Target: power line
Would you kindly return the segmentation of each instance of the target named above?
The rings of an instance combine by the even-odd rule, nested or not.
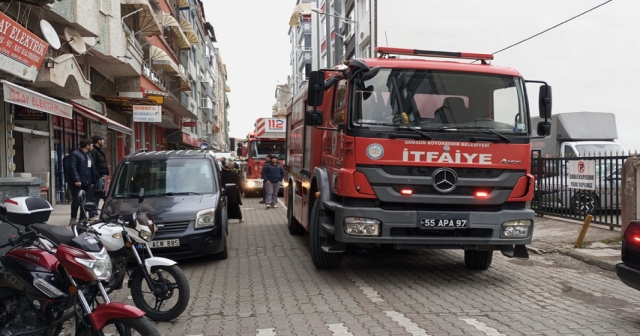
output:
[[[575,19],[602,6],[603,6],[608,3],[613,1],[614,0],[609,0],[605,2],[592,8],[573,17],[562,22],[547,29],[520,41],[493,53],[494,55],[500,52],[501,52],[518,45],[533,38],[551,30],[557,27]]]

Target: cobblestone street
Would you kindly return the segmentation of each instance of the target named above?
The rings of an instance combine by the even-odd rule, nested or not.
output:
[[[156,324],[162,335],[475,335],[640,335],[640,293],[623,285],[614,274],[558,254],[532,255],[530,260],[510,260],[495,252],[492,266],[485,272],[472,271],[465,268],[461,251],[399,251],[349,252],[339,270],[318,270],[314,268],[308,250],[308,236],[296,237],[288,234],[284,208],[265,210],[255,198],[246,198],[243,211],[247,221],[242,224],[232,221],[229,232],[229,259],[220,261],[202,258],[179,262],[190,280],[192,297],[189,307],[182,316],[173,322]],[[127,289],[112,294],[112,300],[132,303]]]

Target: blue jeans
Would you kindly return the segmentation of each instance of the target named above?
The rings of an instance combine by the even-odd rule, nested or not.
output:
[[[87,201],[95,204],[98,209],[99,207],[100,198],[96,197],[95,194],[95,190],[102,190],[103,186],[102,179],[101,177],[96,184],[92,189],[90,195],[90,196]],[[89,217],[94,217],[98,215],[98,211],[93,211],[89,212]]]

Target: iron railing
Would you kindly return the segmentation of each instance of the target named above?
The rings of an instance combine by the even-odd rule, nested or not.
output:
[[[592,215],[592,223],[608,225],[611,229],[621,226],[620,207],[622,202],[621,195],[621,179],[623,163],[632,155],[621,155],[617,153],[603,153],[587,154],[577,157],[564,157],[558,156],[542,157],[539,151],[532,151],[532,173],[535,177],[535,188],[531,208],[537,213],[578,220],[584,220],[587,215]],[[595,167],[594,178],[586,180],[575,185],[569,184],[576,181],[575,176],[569,176],[569,166],[580,167],[588,166],[593,163]],[[578,184],[587,189],[577,189]]]

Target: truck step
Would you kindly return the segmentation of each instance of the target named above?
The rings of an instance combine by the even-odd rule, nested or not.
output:
[[[346,244],[344,243],[339,242],[335,242],[335,244],[331,246],[324,245],[321,247],[324,252],[327,253],[344,253],[346,249]]]
[[[323,223],[322,226],[323,229],[327,232],[331,234],[335,234],[335,226],[332,224],[327,223]]]

